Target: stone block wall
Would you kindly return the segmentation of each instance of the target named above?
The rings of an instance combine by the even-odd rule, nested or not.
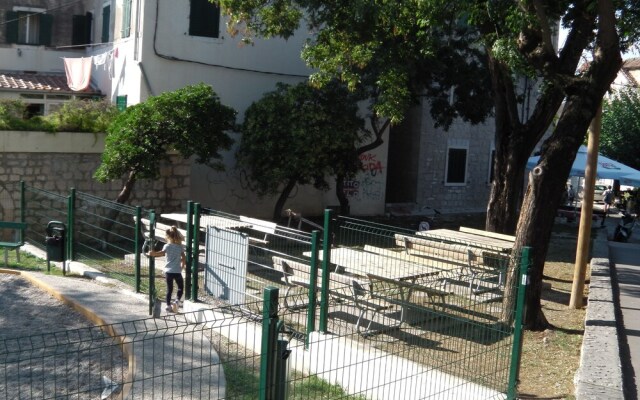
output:
[[[3,132],[0,141],[0,219],[9,220],[15,217],[14,210],[18,208],[19,194],[19,182],[24,181],[27,185],[38,189],[56,193],[62,196],[68,196],[72,188],[90,195],[114,201],[122,189],[126,177],[106,183],[100,183],[92,177],[100,164],[104,136],[82,133],[64,133],[50,134],[39,132]],[[161,178],[154,181],[143,180],[137,181],[128,204],[155,210],[160,213],[184,210],[189,199],[190,173],[191,161],[176,155],[171,155],[170,162],[162,165],[160,169]]]

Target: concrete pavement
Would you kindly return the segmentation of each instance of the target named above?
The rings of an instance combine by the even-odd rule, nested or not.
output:
[[[640,372],[640,227],[636,227],[629,243],[609,242],[609,256],[615,272],[614,289],[618,296],[617,311],[618,326],[620,337],[621,364],[623,372],[623,379],[625,399],[634,400],[640,398],[638,388],[640,384],[637,377]]]
[[[169,314],[162,308],[162,316],[151,320],[147,297],[118,287],[117,283],[79,263],[70,263],[68,270],[92,279],[74,278],[26,272],[20,274],[37,286],[49,293],[82,314],[96,325],[105,326],[105,330],[120,343],[125,356],[128,360],[128,370],[121,384],[122,398],[180,398],[185,399],[224,398],[226,382],[219,357],[206,335],[202,324],[194,324],[187,321],[189,314]],[[40,249],[30,248],[26,250],[37,254]]]

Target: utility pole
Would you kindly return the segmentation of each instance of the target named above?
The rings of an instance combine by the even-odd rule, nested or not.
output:
[[[585,170],[585,175],[580,217],[580,221],[573,281],[569,307],[575,309],[583,307],[583,296],[588,259],[591,234],[592,217],[595,181],[597,172],[597,163],[599,142],[602,117],[602,106],[600,105],[589,127],[587,154],[587,164]]]

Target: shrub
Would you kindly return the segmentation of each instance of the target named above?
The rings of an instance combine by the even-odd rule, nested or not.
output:
[[[41,117],[37,117],[27,118],[27,104],[20,100],[0,100],[0,130],[15,130],[22,131],[29,130],[50,131],[53,129],[50,124]]]
[[[44,118],[53,126],[54,131],[79,132],[106,132],[109,125],[118,113],[117,108],[106,100],[73,100],[63,104],[61,108]]]
[[[38,116],[27,118],[27,104],[20,100],[0,100],[0,130],[15,130],[22,131],[27,130],[38,131],[97,132],[106,132],[109,125],[118,113],[117,108],[106,100],[74,100],[64,103],[60,109],[44,117]]]

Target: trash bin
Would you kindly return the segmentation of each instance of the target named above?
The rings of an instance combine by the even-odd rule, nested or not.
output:
[[[47,257],[47,261],[59,261],[65,262],[65,243],[66,227],[62,222],[56,221],[50,221],[46,228],[46,235],[45,240]]]

